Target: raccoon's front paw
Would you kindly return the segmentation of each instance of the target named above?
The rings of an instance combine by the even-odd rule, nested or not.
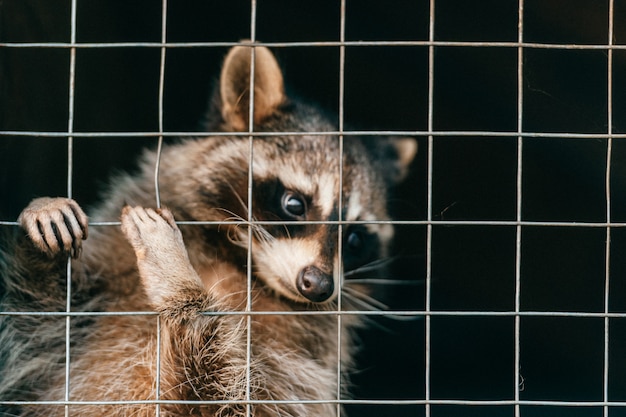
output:
[[[18,222],[25,229],[34,245],[51,257],[61,252],[69,253],[73,258],[77,258],[80,254],[83,240],[87,238],[88,226],[88,218],[77,203],[73,200],[68,198],[54,198],[44,197],[33,200],[26,209],[24,209],[18,218]]]
[[[132,207],[126,206],[122,211],[121,220],[123,232],[136,253],[139,262],[147,260],[151,262],[158,263],[165,258],[178,255],[186,252],[181,234],[170,211],[166,209],[154,209],[139,207]]]
[[[135,252],[137,259],[138,268],[148,294],[155,303],[171,295],[178,289],[188,284],[190,279],[196,284],[197,276],[190,263],[180,230],[177,226],[171,212],[166,209],[155,210],[147,208],[126,206],[123,210],[121,216],[122,230]]]

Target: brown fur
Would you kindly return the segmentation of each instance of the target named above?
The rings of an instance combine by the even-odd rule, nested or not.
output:
[[[339,257],[338,194],[342,194],[344,220],[388,220],[385,205],[387,187],[404,176],[417,148],[413,139],[379,142],[389,149],[372,152],[363,140],[347,137],[341,162],[337,137],[302,135],[254,139],[252,202],[247,202],[249,141],[246,137],[210,137],[182,142],[165,148],[161,157],[160,195],[166,209],[150,209],[156,199],[152,180],[157,154],[147,151],[141,163],[141,174],[116,178],[102,205],[91,214],[93,220],[117,220],[121,213],[122,227],[99,226],[88,228],[86,216],[73,200],[58,198],[35,199],[18,219],[28,236],[20,229],[0,246],[1,312],[67,311],[67,257],[71,254],[71,311],[119,313],[103,316],[81,315],[70,317],[69,413],[76,416],[155,416],[215,416],[333,416],[337,413],[338,371],[351,368],[353,330],[360,322],[355,316],[324,313],[336,311],[342,276]],[[64,401],[66,388],[65,315],[36,316],[0,314],[0,415],[41,416],[65,415],[65,405],[19,405],[20,401]],[[335,129],[314,108],[292,102],[285,97],[280,70],[270,51],[264,48],[256,48],[254,131],[331,131]],[[208,127],[228,132],[247,130],[250,48],[236,47],[227,55],[221,78],[219,114]],[[281,221],[281,187],[299,194],[307,203],[305,220],[332,222],[320,225],[257,225],[248,220]],[[309,266],[334,282],[333,293],[311,302],[296,279]],[[362,233],[371,237],[371,254],[355,262],[354,268],[385,252],[391,235],[390,225],[364,225]],[[176,225],[177,221],[205,221],[225,224]],[[248,247],[252,247],[252,271],[248,272]],[[339,184],[339,164],[343,164],[343,184]],[[371,155],[391,154],[390,160]]]

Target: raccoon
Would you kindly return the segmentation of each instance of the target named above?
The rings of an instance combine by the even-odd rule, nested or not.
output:
[[[386,206],[390,187],[404,179],[418,148],[414,138],[357,138],[305,132],[336,132],[337,128],[318,108],[286,96],[282,72],[273,54],[266,47],[236,46],[226,54],[206,128],[223,134],[183,140],[164,146],[161,152],[147,150],[139,162],[139,173],[118,175],[89,217],[98,223],[89,227],[87,216],[72,198],[36,198],[21,214],[11,236],[4,236],[0,250],[0,343],[0,415],[21,416],[85,416],[335,416],[340,410],[339,400],[346,379],[338,373],[350,368],[355,349],[354,330],[363,320],[354,315],[338,315],[339,309],[350,309],[349,282],[343,275],[364,269],[386,255],[393,232]],[[154,208],[157,195],[154,176],[159,161],[158,194],[163,207]],[[250,94],[251,62],[254,56],[254,92]],[[121,221],[121,227],[100,223]],[[262,134],[246,136],[248,129]]]

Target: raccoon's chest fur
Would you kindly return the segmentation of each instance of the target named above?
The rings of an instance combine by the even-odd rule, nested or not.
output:
[[[309,135],[305,132],[331,132],[336,129],[313,107],[289,100],[284,93],[282,74],[272,54],[266,48],[256,47],[253,131],[277,132],[252,139],[235,133],[248,130],[249,110],[250,48],[236,47],[226,57],[208,129],[234,133],[228,136],[198,138],[165,147],[161,155],[149,150],[140,162],[140,174],[115,177],[101,205],[90,214],[94,221],[121,221],[121,226],[89,226],[77,202],[61,198],[36,198],[19,217],[23,230],[13,239],[5,239],[0,253],[1,311],[67,311],[66,257],[72,254],[71,311],[106,313],[102,315],[46,316],[0,315],[0,415],[43,416],[64,415],[66,404],[72,416],[153,416],[157,410],[163,416],[336,416],[345,376],[337,376],[352,365],[352,330],[360,323],[355,315],[341,315],[339,306],[350,307],[350,297],[342,292],[344,271],[356,271],[385,255],[393,233],[386,210],[387,188],[403,178],[417,148],[414,139],[364,139],[348,137],[341,142],[335,135]],[[159,196],[164,208],[155,210],[154,168],[159,157]],[[48,405],[23,405],[19,401],[49,401]],[[67,322],[70,326],[70,352],[66,351]]]

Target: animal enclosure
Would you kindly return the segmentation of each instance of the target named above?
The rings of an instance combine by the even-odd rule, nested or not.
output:
[[[363,299],[362,309],[335,314],[339,321],[350,315],[365,315],[372,323],[359,331],[359,355],[347,381],[338,362],[337,377],[349,393],[317,400],[342,406],[345,416],[626,416],[626,128],[626,0],[426,0],[404,1],[334,0],[314,1],[240,0],[223,2],[148,0],[115,3],[109,0],[6,0],[0,3],[0,228],[14,228],[20,211],[36,196],[71,196],[86,208],[95,203],[106,178],[120,170],[133,171],[141,149],[214,132],[202,130],[204,115],[226,51],[238,44],[267,46],[275,53],[284,71],[287,88],[329,110],[341,142],[357,136],[417,137],[420,149],[407,181],[394,190],[390,208],[396,235],[383,279],[370,280],[374,299]],[[69,303],[65,312],[27,312],[36,318],[50,313],[68,322],[77,318]],[[72,415],[69,391],[54,403]],[[119,223],[91,219],[90,228],[119,227]],[[72,339],[65,338],[67,364],[72,362]],[[158,414],[159,398],[147,399]],[[252,130],[245,137],[260,137],[263,133]],[[14,402],[0,398],[0,408]]]

